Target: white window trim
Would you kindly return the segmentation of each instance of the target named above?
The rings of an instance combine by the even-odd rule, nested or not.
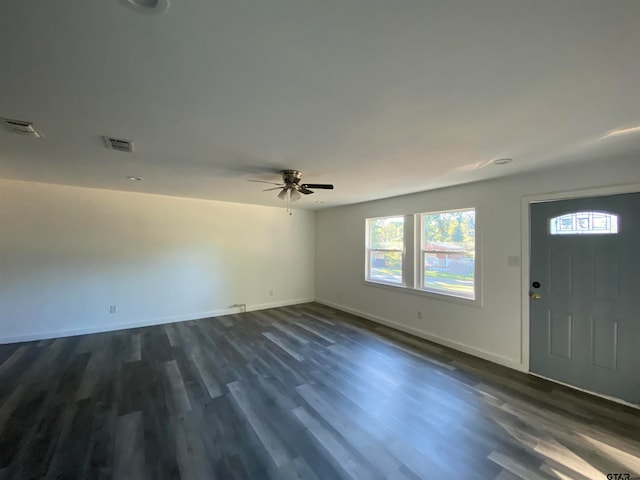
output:
[[[393,291],[399,291],[433,299],[475,307],[482,307],[483,303],[481,275],[482,269],[481,219],[478,207],[461,207],[457,208],[418,212],[402,215],[387,215],[375,217],[367,217],[365,221],[364,268],[365,276],[362,285],[382,288]],[[421,219],[423,214],[452,212],[465,210],[475,210],[475,244],[474,267],[474,288],[475,298],[471,299],[446,292],[440,292],[421,288],[422,277],[421,258],[422,253],[421,246]],[[378,281],[369,279],[369,249],[367,248],[369,231],[367,221],[391,217],[404,217],[404,249],[402,254],[403,262],[403,284]]]
[[[416,247],[415,251],[416,279],[415,283],[416,289],[434,296],[443,297],[451,297],[466,302],[477,304],[480,297],[479,255],[478,242],[479,244],[478,215],[477,208],[473,207],[461,207],[463,208],[427,211],[416,214]],[[424,227],[422,223],[424,215],[429,215],[456,212],[468,211],[473,209],[475,218],[474,235],[474,298],[469,298],[465,296],[457,295],[451,292],[439,291],[435,289],[426,288],[424,285],[424,267],[423,256],[425,252],[422,248],[423,242],[422,236]]]
[[[365,282],[378,285],[384,285],[403,288],[407,287],[407,278],[406,274],[407,264],[407,219],[411,216],[398,214],[399,215],[388,215],[377,217],[369,217],[365,219]],[[395,218],[400,217],[404,218],[403,227],[403,249],[372,249],[368,248],[369,242],[369,221],[392,218]],[[386,282],[379,280],[374,280],[370,279],[370,254],[372,251],[393,252],[400,252],[402,259],[402,283]]]

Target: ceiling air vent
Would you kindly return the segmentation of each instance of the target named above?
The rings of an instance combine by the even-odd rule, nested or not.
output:
[[[32,123],[26,121],[10,119],[1,119],[7,129],[12,132],[17,134],[24,135],[36,138],[40,138],[42,136],[35,129]]]
[[[109,149],[125,152],[131,153],[133,150],[133,142],[129,140],[121,139],[110,137],[105,136],[104,138],[106,146]]]

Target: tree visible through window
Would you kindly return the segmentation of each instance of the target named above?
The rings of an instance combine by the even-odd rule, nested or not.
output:
[[[367,242],[366,246],[367,258],[367,270],[366,279],[379,282],[397,284],[403,284],[403,265],[402,261],[404,246],[404,216],[372,219],[367,219]]]
[[[429,291],[471,299],[475,299],[475,209],[428,213],[422,214],[421,219],[422,228],[421,251],[422,289]]]
[[[372,282],[410,289],[477,302],[479,287],[476,261],[476,212],[474,208],[366,219],[366,241],[365,280]]]

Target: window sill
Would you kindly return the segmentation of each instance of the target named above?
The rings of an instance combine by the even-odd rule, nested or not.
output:
[[[476,299],[470,299],[462,297],[418,289],[404,285],[385,283],[368,280],[364,280],[363,283],[366,286],[376,287],[388,290],[393,291],[411,294],[451,303],[455,303],[473,307],[482,308],[481,296],[479,293]]]

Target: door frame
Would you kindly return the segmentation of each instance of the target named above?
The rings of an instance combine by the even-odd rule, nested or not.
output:
[[[530,317],[529,304],[530,260],[530,205],[535,203],[589,197],[594,197],[630,193],[640,193],[640,183],[629,184],[564,191],[522,196],[521,201],[521,326],[521,356],[520,360],[522,371],[534,375],[530,370]],[[557,383],[562,383],[552,379],[548,379]]]

